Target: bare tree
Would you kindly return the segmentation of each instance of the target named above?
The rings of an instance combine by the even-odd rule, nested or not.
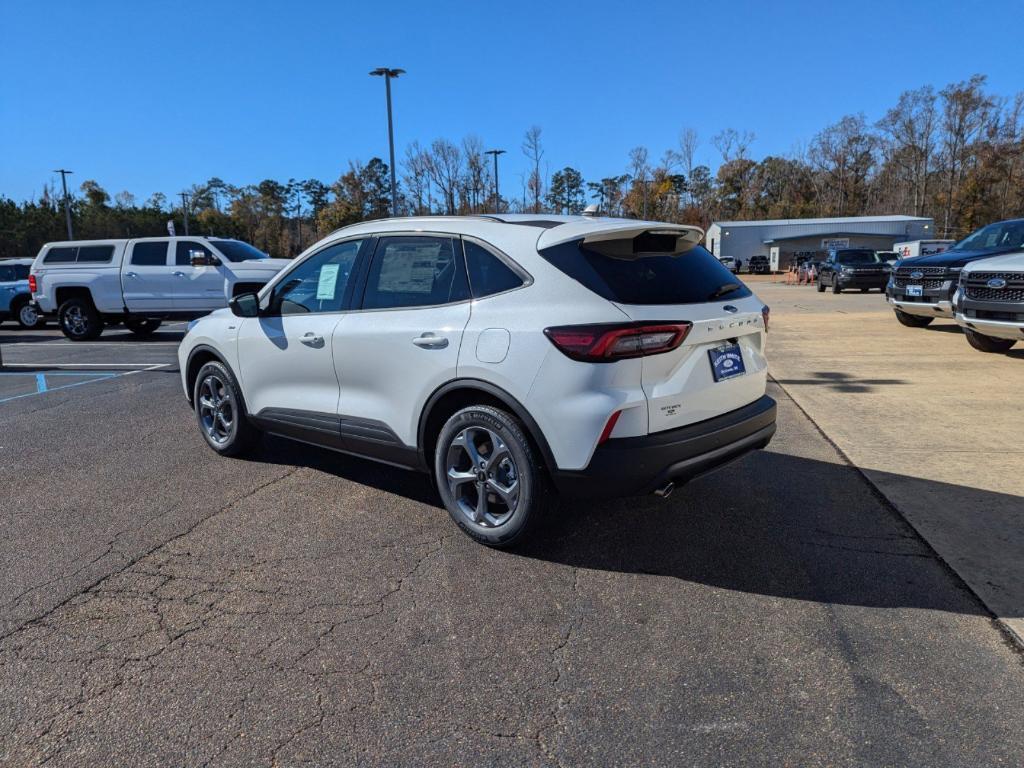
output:
[[[721,154],[723,164],[740,159],[744,159],[750,146],[756,138],[755,134],[748,131],[738,132],[732,128],[727,128],[712,138],[712,142]]]
[[[952,222],[955,201],[962,185],[966,168],[972,161],[971,153],[972,145],[979,138],[992,117],[995,101],[983,91],[986,78],[982,75],[974,75],[969,80],[949,85],[941,91],[942,107],[941,127],[942,135],[942,151],[945,168],[945,187],[943,229],[947,237],[953,230]]]
[[[938,118],[934,89],[929,85],[919,89],[902,93],[896,106],[890,109],[877,124],[885,139],[881,144],[887,164],[898,170],[896,182],[900,185],[907,184],[910,190],[910,204],[914,215],[922,215],[927,198],[928,183],[936,148],[936,134]],[[901,190],[896,188],[894,197],[899,200]]]
[[[430,214],[430,158],[428,152],[422,149],[417,141],[413,141],[406,148],[405,153],[403,183],[406,191],[406,195],[411,211],[414,215]]]
[[[646,219],[648,214],[648,177],[650,170],[648,162],[648,150],[642,146],[638,146],[629,151],[629,167],[634,189],[639,189],[640,205],[642,218]]]
[[[459,148],[446,139],[436,139],[432,142],[428,159],[428,171],[430,179],[437,187],[444,201],[445,213],[451,215],[457,213],[456,202],[456,194],[459,182],[462,175],[462,156]]]
[[[463,153],[465,160],[464,196],[467,200],[469,212],[474,213],[480,211],[482,202],[488,197],[486,191],[491,185],[489,167],[485,160],[482,141],[478,136],[470,135],[463,140]]]
[[[540,173],[540,165],[544,152],[541,141],[541,127],[533,126],[525,132],[522,148],[524,155],[529,159],[533,166],[526,183],[532,202],[533,212],[538,214],[541,210],[541,200],[543,193],[543,180]]]

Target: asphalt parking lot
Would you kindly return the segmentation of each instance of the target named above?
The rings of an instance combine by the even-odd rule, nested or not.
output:
[[[859,387],[901,390],[913,386],[864,382],[900,378],[874,369],[886,364],[869,350],[835,361],[810,342],[834,338],[848,308],[874,314],[878,297],[827,297],[851,303],[806,314],[782,306],[799,288],[765,287],[776,310],[770,346],[780,429],[770,448],[676,491],[673,496],[565,505],[538,542],[515,552],[496,552],[474,544],[454,529],[424,477],[268,437],[254,461],[224,459],[205,448],[181,392],[173,353],[182,328],[170,328],[143,344],[114,329],[92,344],[68,344],[54,331],[26,333],[0,328],[5,372],[0,398],[0,765],[843,765],[958,766],[1019,765],[1024,743],[1024,661],[989,608],[859,465],[853,422],[826,417],[829,403],[848,403]],[[859,378],[845,387],[794,383],[824,370]]]

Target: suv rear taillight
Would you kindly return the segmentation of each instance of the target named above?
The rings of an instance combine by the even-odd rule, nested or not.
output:
[[[684,341],[692,326],[691,322],[667,322],[663,323],[627,323],[600,325],[578,325],[546,328],[544,333],[560,351],[573,360],[588,362],[613,362],[617,360],[659,354],[675,349]]]
[[[32,294],[37,293],[38,287],[36,276],[34,274],[30,274],[28,278],[29,289]]]
[[[761,311],[765,333],[769,328],[770,313],[770,309],[767,305],[763,305]]]

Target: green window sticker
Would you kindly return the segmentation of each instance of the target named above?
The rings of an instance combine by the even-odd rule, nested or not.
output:
[[[316,298],[320,300],[328,299],[333,300],[335,297],[335,292],[340,264],[326,264],[321,267],[317,289]]]

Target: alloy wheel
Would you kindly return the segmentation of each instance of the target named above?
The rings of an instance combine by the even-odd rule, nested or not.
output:
[[[233,396],[223,380],[217,374],[209,374],[203,379],[199,389],[198,404],[200,420],[209,439],[218,445],[223,445],[230,440],[235,417],[235,406]]]
[[[483,426],[474,426],[461,430],[449,444],[446,463],[448,487],[460,511],[470,523],[481,527],[496,528],[506,523],[513,515],[519,503],[520,479],[518,468],[507,443],[495,432]]]
[[[65,311],[64,316],[64,323],[68,330],[74,335],[82,335],[86,333],[88,328],[88,321],[81,307],[77,306],[72,306]]]

